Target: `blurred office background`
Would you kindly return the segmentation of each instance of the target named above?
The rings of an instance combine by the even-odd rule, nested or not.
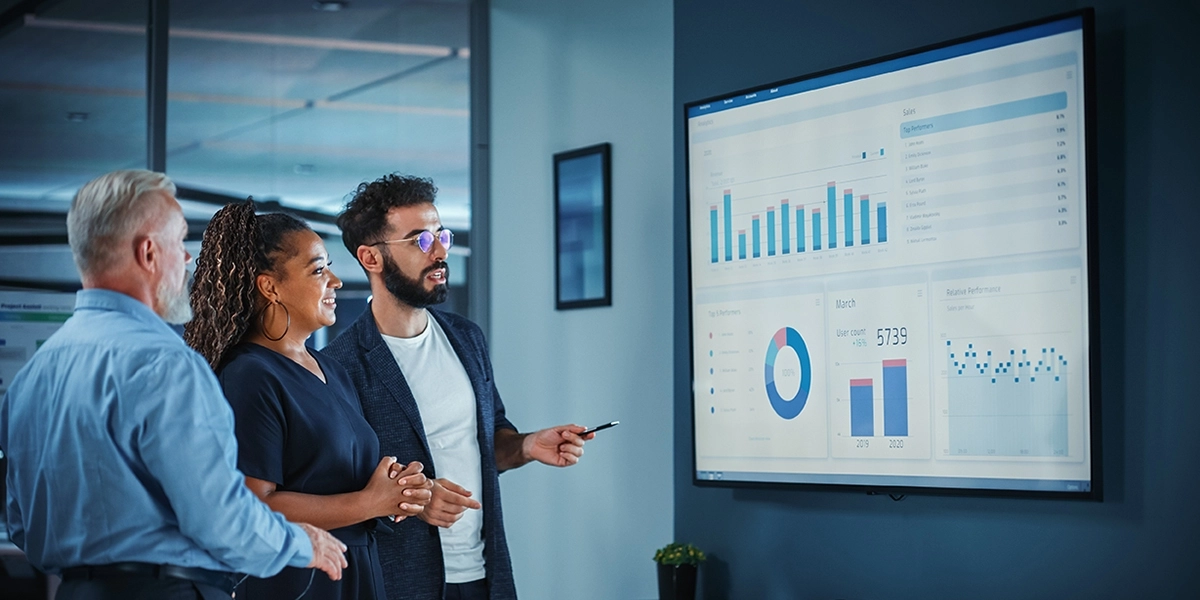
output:
[[[334,218],[358,184],[397,171],[432,177],[439,187],[439,208],[444,225],[457,232],[451,259],[452,310],[467,313],[471,222],[470,132],[471,104],[470,3],[462,2],[323,1],[148,0],[3,0],[0,9],[0,195],[0,238],[6,256],[0,275],[5,285],[69,290],[78,285],[66,246],[63,216],[78,186],[100,173],[122,168],[154,168],[166,171],[177,184],[197,244],[210,214],[227,202],[253,197],[267,210],[285,210],[307,219],[327,240],[339,273],[346,281],[343,307],[362,310],[366,280],[340,242]],[[165,46],[151,45],[147,32],[157,20],[171,30]],[[165,111],[153,119],[149,101],[161,97]]]

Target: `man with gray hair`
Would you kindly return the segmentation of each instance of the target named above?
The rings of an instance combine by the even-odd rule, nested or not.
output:
[[[344,545],[324,531],[305,524],[292,524],[260,502],[245,485],[243,474],[237,470],[232,411],[207,363],[163,322],[180,324],[190,320],[186,265],[192,259],[184,246],[188,228],[170,179],[156,172],[131,170],[109,173],[83,186],[74,198],[67,219],[69,241],[84,289],[78,293],[74,315],[44,343],[14,379],[0,403],[0,446],[9,460],[7,480],[7,523],[10,536],[39,570],[64,576],[59,599],[229,598],[236,582],[234,571],[267,578],[288,566],[318,568],[337,580],[345,566]]]

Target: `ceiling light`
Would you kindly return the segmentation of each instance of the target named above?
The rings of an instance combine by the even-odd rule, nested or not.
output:
[[[68,112],[66,117],[69,122],[79,123],[87,121],[90,115],[86,112]]]
[[[336,12],[348,8],[349,2],[345,0],[318,0],[313,3],[313,9],[315,10],[327,12]]]

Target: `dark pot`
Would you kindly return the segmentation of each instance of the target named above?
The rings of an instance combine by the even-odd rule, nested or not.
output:
[[[658,564],[657,568],[659,596],[659,600],[694,600],[697,580],[697,565],[670,565]]]

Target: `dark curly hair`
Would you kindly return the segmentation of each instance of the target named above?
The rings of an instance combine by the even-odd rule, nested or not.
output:
[[[431,179],[393,173],[371,182],[365,182],[359,185],[353,196],[337,219],[337,223],[342,232],[343,243],[352,256],[356,256],[359,245],[367,245],[383,240],[387,225],[387,213],[394,208],[435,202],[437,189]]]
[[[184,341],[202,355],[213,369],[217,370],[228,350],[242,340],[250,329],[254,316],[266,302],[256,291],[255,279],[258,274],[274,270],[284,250],[283,241],[289,233],[312,230],[309,226],[297,218],[281,213],[256,215],[253,200],[242,203],[232,203],[219,210],[210,221],[205,231],[198,257],[190,299],[195,317],[185,326]]]

